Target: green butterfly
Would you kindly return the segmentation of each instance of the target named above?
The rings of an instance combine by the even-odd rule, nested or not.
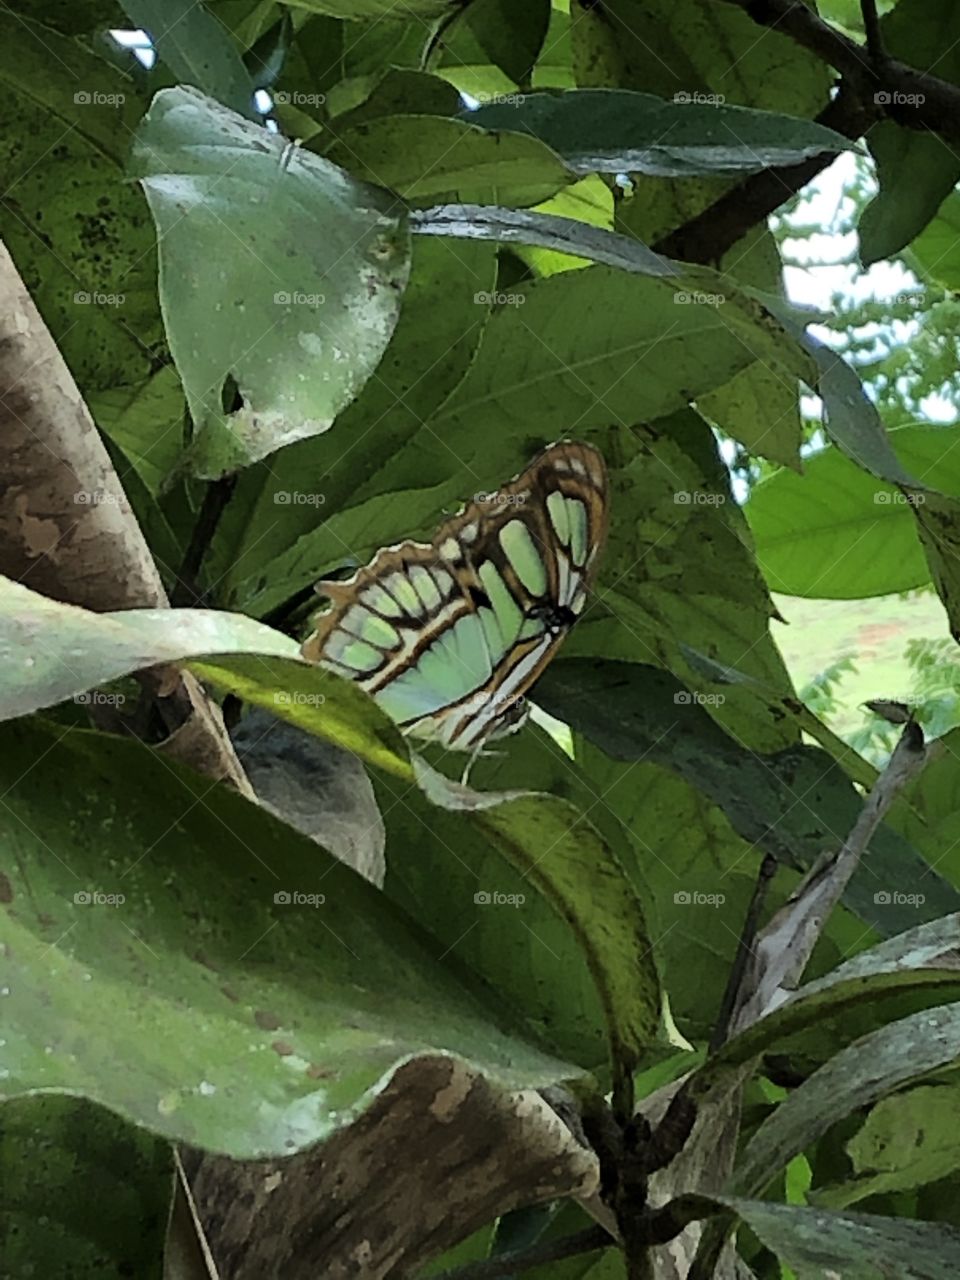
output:
[[[517,729],[528,714],[524,695],[544,669],[583,610],[593,581],[607,523],[607,477],[602,454],[586,444],[563,442],[547,447],[519,476],[495,493],[476,496],[459,514],[443,523],[430,543],[406,542],[382,549],[346,582],[324,581],[316,586],[333,604],[314,620],[315,631],[303,645],[303,656],[359,683],[408,734],[458,750],[477,752],[486,740]]]

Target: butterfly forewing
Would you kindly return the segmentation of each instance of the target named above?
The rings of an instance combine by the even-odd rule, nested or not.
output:
[[[360,683],[408,733],[466,751],[518,725],[526,715],[523,698],[584,608],[606,527],[606,478],[602,455],[587,445],[563,443],[549,447],[513,482],[468,504],[462,513],[441,525],[432,543],[407,542],[382,550],[347,582],[318,584],[333,603],[303,647],[304,656]]]

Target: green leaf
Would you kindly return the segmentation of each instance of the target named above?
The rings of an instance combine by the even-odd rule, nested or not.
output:
[[[198,675],[222,689],[266,710],[308,732],[316,734],[407,782],[415,780],[403,738],[395,725],[357,685],[318,666],[289,658],[239,654],[232,657],[214,658],[192,664]]]
[[[891,256],[905,247],[928,224],[960,178],[960,160],[952,146],[929,131],[909,128],[884,120],[867,132],[867,143],[875,159],[880,190],[861,215],[859,229],[861,259],[866,265]],[[881,19],[881,31],[892,56],[920,69],[933,68],[938,78],[960,85],[960,1],[948,0],[933,7],[921,0],[900,0],[896,7]],[[882,87],[878,95],[888,102],[904,96]],[[910,100],[897,104],[897,110],[909,115]]]
[[[36,128],[37,115],[58,121],[61,132],[67,126],[103,157],[122,167],[129,148],[129,130],[133,129],[146,106],[132,78],[80,42],[64,35],[7,5],[0,13],[0,31],[5,55],[0,60],[0,81],[8,91],[24,95]],[[47,5],[44,16],[50,18]]]
[[[898,1280],[952,1280],[960,1267],[960,1232],[951,1226],[873,1215],[827,1213],[816,1209],[718,1196],[718,1202],[732,1207],[767,1247],[793,1268],[799,1280],[817,1280],[832,1273],[846,1280],[876,1280],[880,1277],[896,1276]]]
[[[259,118],[253,100],[254,86],[236,45],[220,22],[197,0],[119,0],[134,29],[142,29],[149,34],[159,57],[181,83],[192,86],[236,112],[253,120]]]
[[[743,444],[751,454],[768,458],[800,471],[799,451],[802,437],[798,379],[766,360],[759,359],[724,386],[698,399],[698,411],[717,424],[726,433]],[[772,294],[783,294],[782,261],[777,241],[767,226],[762,225],[749,232],[725,254],[720,266],[740,283],[763,289]]]
[[[851,1178],[842,1183],[817,1189],[811,1201],[819,1207],[841,1209],[871,1196],[911,1189],[947,1177],[956,1169],[960,1161],[953,1131],[953,1123],[960,1100],[957,1087],[944,1082],[897,1093],[894,1097],[884,1098],[872,1108],[864,1124],[845,1145],[854,1170]]]
[[[369,494],[394,493],[399,484],[392,468],[397,451],[417,433],[463,377],[478,348],[488,312],[487,297],[495,290],[495,253],[491,244],[460,244],[454,253],[446,243],[415,238],[411,276],[397,326],[379,367],[356,399],[340,413],[334,431],[284,449],[259,473],[245,473],[219,527],[208,568],[224,602],[261,615],[318,579],[350,547],[357,555],[365,544],[374,550],[385,533],[383,505],[367,517],[362,507]],[[368,478],[357,478],[358,447],[373,461]],[[388,507],[403,521],[400,498],[393,496]],[[344,439],[359,442],[355,448],[344,447]],[[411,534],[413,521],[398,532]],[[319,505],[302,502],[309,494]],[[277,520],[279,505],[283,505],[283,521]]]
[[[910,254],[919,265],[921,275],[928,276],[945,288],[954,291],[960,291],[960,200],[960,194],[951,193],[942,203],[937,214],[913,240],[910,246]]]
[[[177,88],[159,92],[138,136],[137,155],[159,236],[162,305],[171,347],[198,434],[193,462],[199,474],[212,477],[252,463],[287,443],[324,432],[376,368],[396,323],[409,265],[406,226],[384,194],[359,185],[330,163],[281,140],[192,91]],[[228,416],[221,407],[221,392],[232,377],[244,406]]]
[[[327,100],[328,109],[335,118],[335,128],[338,135],[347,128],[370,120],[397,115],[420,115],[455,116],[460,109],[461,97],[450,84],[436,76],[409,69],[390,67],[378,73],[341,82],[334,86]],[[344,95],[348,93],[351,100],[344,106]]]
[[[704,4],[699,0],[605,0],[602,7],[578,2],[571,28],[573,58],[578,84],[584,87],[608,86],[652,93],[665,100],[680,94],[707,93],[714,109],[731,102],[801,118],[816,115],[828,97],[832,75],[825,64],[777,28],[761,28],[740,6]]]
[[[880,192],[863,210],[858,227],[861,260],[865,267],[894,255],[905,248],[931,221],[960,178],[960,161],[949,144],[930,132],[918,132],[884,120],[869,131],[868,142],[875,162]]]
[[[460,204],[435,207],[411,216],[411,230],[418,235],[439,236],[471,240],[480,239],[510,245],[530,245],[556,254],[573,255],[628,272],[665,277],[679,276],[678,270],[667,260],[632,238],[585,224],[574,218],[545,211],[549,208],[570,208],[564,201],[591,179],[586,179],[541,206],[537,212]]]
[[[501,68],[515,84],[528,84],[546,37],[551,15],[551,0],[529,0],[520,6],[508,0],[471,0],[464,13],[464,20],[480,45],[495,65]]]
[[[917,524],[934,585],[945,607],[954,639],[960,638],[960,504],[955,498],[934,493],[917,495],[925,500],[914,505]]]
[[[94,393],[87,397],[87,403],[100,430],[120,447],[151,494],[157,496],[175,468],[183,448],[185,405],[183,389],[175,368],[170,364],[140,383],[115,387]]]
[[[837,599],[857,599],[909,590],[928,584],[931,576],[917,532],[916,516],[933,497],[920,492],[907,495],[856,466],[836,447],[827,447],[805,461],[803,477],[784,471],[774,472],[752,488],[745,510],[755,540],[758,560],[772,590],[792,595]],[[960,496],[960,459],[953,448],[954,432],[945,428],[918,426],[895,429],[888,437],[903,467],[932,488]]]
[[[670,103],[652,94],[619,89],[581,89],[558,93],[524,94],[512,103],[485,104],[465,117],[488,129],[530,133],[560,154],[577,174],[637,172],[651,176],[685,177],[758,171],[771,166],[794,164],[817,154],[842,151],[852,145],[849,140],[813,122],[737,106],[699,105],[690,93]]]
[[[133,79],[83,46],[5,8],[0,15],[0,33],[5,51],[0,70],[3,82],[0,157],[6,195],[0,203],[0,234],[82,392],[140,381],[150,372],[151,349],[162,338],[149,214],[141,193],[125,180],[120,167],[129,147],[130,133],[142,113],[143,103]]]
[[[817,979],[804,983],[791,997],[753,1025],[731,1039],[698,1070],[699,1082],[692,1083],[692,1093],[708,1095],[713,1081],[721,1077],[730,1064],[742,1064],[789,1044],[794,1050],[810,1048],[808,1040],[799,1034],[829,1026],[829,1051],[875,1029],[870,1021],[888,1017],[891,1009],[903,1013],[905,997],[916,1002],[912,1010],[941,1003],[958,993],[960,986],[956,950],[960,936],[960,915],[953,913],[905,930],[853,956]]]
[[[289,10],[283,10],[280,18],[259,37],[246,53],[243,59],[255,90],[272,88],[281,74],[289,52],[293,36],[293,25]]]
[[[477,362],[432,423],[441,432],[503,430],[506,422],[522,430],[528,422],[553,415],[556,421],[576,421],[579,429],[616,420],[635,422],[660,417],[724,382],[755,358],[728,321],[712,306],[677,306],[677,286],[667,281],[628,275],[597,265],[587,270],[563,273],[525,286],[516,305],[503,307],[492,315]]]
[[[774,608],[754,559],[744,518],[730,491],[729,473],[719,456],[711,427],[689,408],[632,430],[633,454],[625,453],[622,433],[596,439],[608,456],[622,459],[611,478],[611,524],[602,563],[597,602],[574,629],[564,653],[657,664],[672,672],[686,687],[716,692],[717,668],[705,678],[692,652],[739,673],[745,680],[721,679],[723,699],[710,702],[713,713],[731,734],[757,751],[771,752],[797,741],[797,729],[783,714],[783,699],[793,696],[791,681],[768,628]]]
[[[490,132],[473,123],[436,116],[398,115],[373,119],[343,130],[327,153],[329,158],[365,181],[393,189],[413,205],[453,202],[526,206],[538,204],[577,179],[559,156],[537,139],[518,133]]]
[[[876,407],[867,395],[856,371],[835,352],[804,329],[800,314],[779,298],[761,294],[756,290],[748,290],[764,301],[772,314],[776,316],[812,359],[815,369],[812,377],[807,374],[800,375],[823,400],[825,429],[829,438],[855,463],[882,481],[919,490],[926,487],[902,467],[893,449]]]
[[[44,597],[15,582],[0,577],[0,719],[28,715],[142,668],[206,654],[243,653],[296,657],[300,650],[293,640],[245,616],[194,609],[133,609],[100,614]]]
[[[438,964],[443,949],[359,875],[268,813],[134,742],[40,723],[8,724],[0,737],[0,756],[10,785],[0,820],[17,849],[2,926],[7,958],[4,1026],[7,1094],[53,1089],[81,1094],[166,1137],[243,1158],[290,1154],[348,1125],[399,1064],[418,1054],[456,1054],[507,1087],[536,1087],[577,1073],[517,1035],[502,1004],[480,989],[452,955]]]
[[[417,777],[433,804],[451,809],[463,807],[480,840],[464,834],[464,811],[449,821],[415,794],[404,795],[391,784],[383,807],[388,825],[388,846],[419,844],[420,851],[413,870],[425,883],[402,905],[452,948],[480,923],[498,915],[484,909],[501,904],[477,900],[477,892],[525,895],[533,889],[538,920],[548,919],[566,951],[575,942],[570,964],[586,962],[612,1052],[629,1062],[654,1040],[659,1024],[659,989],[641,905],[616,857],[578,811],[555,796],[463,793],[420,767]],[[320,668],[256,659],[234,659],[194,664],[197,673],[221,687],[345,748],[408,783],[413,777],[397,732],[366,694]],[[498,852],[499,883],[478,884],[476,866],[491,859],[488,845]],[[469,861],[452,852],[467,841],[473,850]],[[528,935],[521,939],[525,951],[529,946],[528,926],[516,915],[516,927]],[[411,828],[400,826],[410,812],[419,816]],[[514,979],[505,976],[498,985],[509,991]],[[560,1037],[563,1055],[572,1054],[571,1045]],[[586,1064],[596,1066],[598,1061],[595,1049]],[[481,944],[486,932],[480,929],[473,943]],[[539,958],[555,964],[554,951]],[[488,972],[488,965],[473,962],[477,971]],[[505,887],[503,861],[512,884]],[[436,833],[438,842],[426,841],[429,833]]]
[[[610,186],[598,175],[589,175],[573,186],[566,189],[532,211],[536,214],[573,219],[588,226],[612,233],[614,224],[614,199]],[[527,246],[519,243],[513,252],[538,276],[547,276],[562,270],[574,269],[589,265],[590,258],[571,255],[568,246],[552,248]],[[575,238],[578,233],[571,227],[570,232]],[[612,260],[607,265],[616,265]]]
[[[414,19],[419,22],[425,19],[443,16],[458,6],[460,0],[294,0],[292,8],[354,21],[388,19]]]
[[[917,1012],[855,1041],[812,1074],[783,1101],[748,1142],[729,1185],[733,1194],[759,1194],[778,1170],[853,1110],[870,1104],[928,1072],[957,1062],[960,1057],[960,1004],[950,1004]]]
[[[720,701],[724,693],[693,695],[670,674],[640,664],[589,659],[559,659],[548,667],[537,686],[537,699],[550,714],[561,718],[617,760],[655,762],[677,774],[720,807],[739,836],[789,866],[808,870],[822,853],[837,849],[859,815],[862,802],[843,771],[818,748],[797,745],[762,757],[725,733],[700,704]],[[882,826],[870,842],[869,867],[860,868],[851,881],[843,901],[862,919],[886,935],[959,907],[960,897],[902,837]],[[878,900],[878,884],[911,893],[922,880],[926,896],[924,902]],[[772,825],[770,814],[780,815]]]
[[[173,1183],[173,1158],[169,1143],[137,1130],[104,1109],[73,1097],[50,1095],[7,1099],[0,1114],[0,1166],[4,1191],[0,1222],[5,1277],[22,1280],[32,1276],[68,1277],[72,1280],[101,1280],[105,1275],[135,1276],[140,1280],[161,1280],[166,1221]]]

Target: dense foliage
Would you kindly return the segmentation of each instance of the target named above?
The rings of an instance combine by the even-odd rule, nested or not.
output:
[[[915,696],[878,687],[873,729],[845,741],[825,723],[847,660],[798,693],[781,655],[772,593],[838,601],[935,590],[960,636],[960,451],[954,431],[960,267],[960,0],[801,4],[739,0],[12,0],[3,7],[0,384],[5,440],[0,527],[2,1030],[3,1275],[227,1277],[516,1275],[563,1280],[729,1276],[951,1279],[960,1273],[960,1002],[959,729],[954,640],[914,643]],[[345,577],[384,546],[426,537],[476,494],[493,494],[553,440],[596,445],[609,468],[609,531],[590,605],[531,693],[534,717],[475,761],[462,787],[462,757],[416,746],[355,684],[300,658],[320,579]],[[859,263],[902,262],[902,294],[813,316],[786,299],[782,266],[826,232],[858,236]],[[841,221],[828,229],[804,212],[810,182],[854,154]],[[108,33],[140,29],[143,56]]]

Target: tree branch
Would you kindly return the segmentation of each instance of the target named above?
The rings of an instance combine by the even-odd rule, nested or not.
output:
[[[724,0],[744,10],[757,24],[782,32],[836,70],[842,77],[837,95],[819,114],[816,121],[851,139],[858,139],[876,122],[888,117],[906,128],[933,132],[960,143],[960,87],[888,57],[881,38],[879,22],[874,25],[867,9],[876,10],[872,0],[863,0],[868,43],[865,49],[822,20],[813,9],[798,0]],[[710,207],[651,246],[655,253],[689,262],[715,264],[752,227],[760,223],[833,162],[834,156],[826,153],[798,165],[768,169],[731,188]]]
[[[744,10],[756,23],[789,35],[794,41],[837,70],[859,96],[865,99],[872,97],[883,113],[907,128],[934,132],[946,138],[960,141],[960,87],[884,55],[876,62],[870,49],[862,47],[821,19],[815,11],[800,0],[725,0]],[[878,23],[874,36],[880,36]]]
[[[654,253],[688,262],[709,264],[718,262],[751,227],[760,223],[833,162],[836,157],[830,153],[823,153],[800,164],[767,169],[734,186],[705,210],[652,245]],[[816,118],[818,122],[851,139],[859,138],[877,118],[880,109],[872,103],[868,106],[841,86],[841,90]]]

